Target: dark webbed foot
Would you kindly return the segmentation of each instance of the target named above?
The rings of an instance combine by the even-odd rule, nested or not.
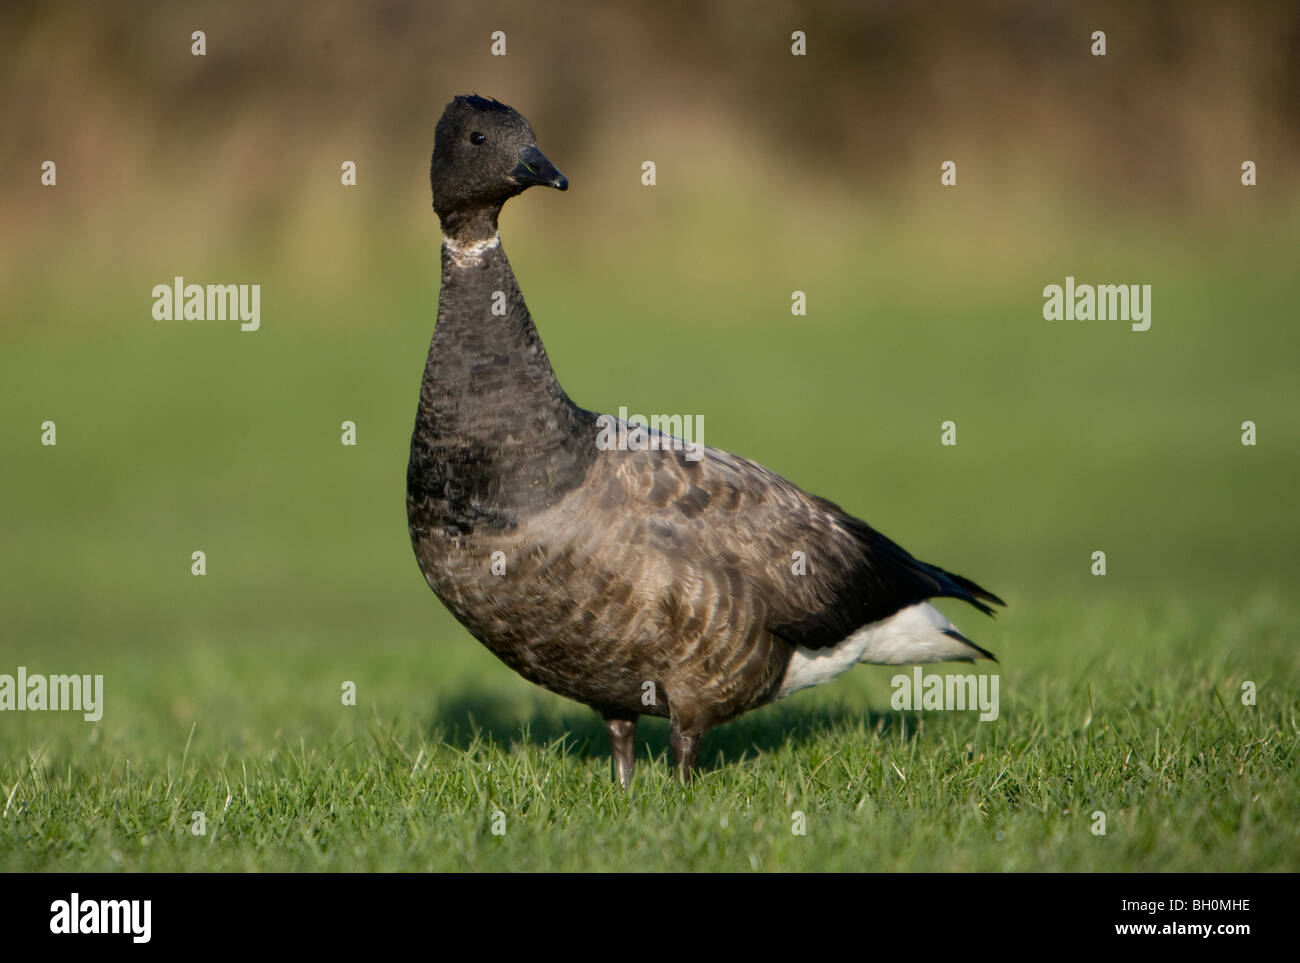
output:
[[[635,765],[635,747],[636,715],[629,716],[606,717],[616,778],[623,787],[630,787]]]

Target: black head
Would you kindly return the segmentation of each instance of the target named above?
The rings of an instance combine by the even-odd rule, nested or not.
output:
[[[519,113],[498,101],[473,95],[456,97],[447,106],[436,128],[431,174],[434,207],[445,228],[489,213],[494,225],[496,213],[506,200],[535,184],[566,190],[569,182],[538,149],[533,129]]]

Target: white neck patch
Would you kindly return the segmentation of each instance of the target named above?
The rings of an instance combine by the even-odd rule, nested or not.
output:
[[[500,247],[500,241],[499,234],[495,233],[490,239],[468,242],[462,242],[444,235],[443,240],[443,247],[449,254],[454,262],[460,265],[475,263],[480,261],[488,251]]]

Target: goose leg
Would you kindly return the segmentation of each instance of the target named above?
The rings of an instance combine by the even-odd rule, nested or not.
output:
[[[635,748],[636,714],[629,715],[605,716],[608,729],[615,772],[618,782],[625,788],[630,786],[635,764]]]
[[[674,723],[670,736],[670,742],[679,776],[683,782],[689,781],[696,766],[704,732],[684,730]]]

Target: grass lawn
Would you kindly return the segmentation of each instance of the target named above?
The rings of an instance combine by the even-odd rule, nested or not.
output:
[[[629,793],[613,785],[603,727],[590,711],[524,684],[461,630],[426,588],[409,549],[403,509],[405,454],[437,290],[432,223],[421,250],[394,243],[343,291],[306,283],[289,268],[176,266],[199,280],[236,277],[264,284],[262,331],[151,320],[148,290],[175,272],[152,264],[66,282],[39,278],[5,298],[0,388],[4,413],[0,673],[103,673],[106,710],[97,724],[72,713],[0,713],[0,870],[1300,870],[1300,652],[1295,594],[1300,411],[1294,390],[1299,285],[1285,229],[1230,244],[1134,234],[1061,240],[1045,226],[1011,252],[997,234],[953,232],[937,259],[922,241],[892,248],[843,228],[819,251],[755,250],[750,262],[700,259],[761,236],[756,224],[736,223],[733,236],[694,237],[669,225],[618,254],[549,251],[533,221],[506,219],[505,240],[560,378],[579,403],[604,410],[705,414],[707,442],[757,459],[863,517],[919,556],[982,582],[1011,603],[996,621],[945,603],[960,628],[1000,658],[1000,715],[891,710],[888,667],[865,667],[710,733],[699,778],[685,787],[669,777],[666,724],[642,722],[637,782]],[[1041,289],[1065,276],[1154,284],[1153,327],[1043,321]],[[791,290],[809,291],[809,317],[790,318]],[[958,447],[939,445],[940,422],[957,422]],[[338,443],[344,419],[358,424],[356,448]],[[40,446],[40,424],[57,422],[58,446]],[[1259,445],[1240,444],[1242,421],[1258,423]],[[192,551],[207,553],[207,575],[190,575]],[[1107,552],[1107,575],[1090,574],[1096,550]],[[357,705],[342,705],[344,682],[357,684]]]
[[[630,794],[612,784],[602,725],[589,711],[534,692],[456,638],[439,641],[439,655],[390,635],[359,642],[339,630],[250,642],[241,633],[215,636],[114,673],[112,724],[50,723],[6,759],[0,862],[6,869],[173,870],[1026,870],[1053,871],[1297,869],[1295,652],[1282,642],[1289,626],[1280,600],[1263,596],[1229,619],[1200,606],[1036,604],[1015,611],[1016,629],[1033,633],[1001,669],[1001,718],[982,724],[969,713],[892,712],[885,668],[859,669],[827,691],[801,694],[712,733],[700,777],[683,787],[669,775],[666,724],[643,724],[638,778]],[[335,680],[348,675],[360,682],[363,706],[341,709]],[[1262,693],[1255,708],[1241,706],[1237,686],[1248,674]],[[206,813],[206,837],[189,832],[193,811]],[[1106,836],[1091,833],[1093,812],[1106,813]],[[1077,676],[1060,672],[1063,651],[1082,670]],[[794,812],[806,814],[806,836],[791,832]],[[491,833],[495,811],[504,813],[504,836]]]

